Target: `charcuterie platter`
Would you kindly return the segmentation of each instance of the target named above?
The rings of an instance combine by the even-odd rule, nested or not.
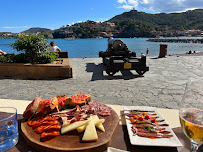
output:
[[[133,145],[146,146],[151,146],[172,147],[178,147],[183,145],[181,143],[173,131],[162,116],[160,115],[155,107],[137,106],[124,106],[124,113],[126,121],[127,128],[131,144]]]
[[[108,146],[110,146],[113,137],[117,129],[119,122],[119,118],[115,111],[101,102],[91,100],[88,95],[85,95],[85,99],[81,99],[78,103],[78,97],[71,96],[70,98],[64,95],[55,97],[49,100],[48,99],[44,100],[36,98],[28,106],[25,111],[23,115],[25,119],[21,124],[21,128],[25,139],[27,143],[35,149],[39,151],[50,151],[59,152],[80,151],[84,152],[97,151],[102,151],[106,150]]]

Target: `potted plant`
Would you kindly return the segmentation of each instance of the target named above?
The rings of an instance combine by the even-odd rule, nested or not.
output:
[[[48,50],[49,45],[48,41],[45,38],[45,37],[39,34],[31,34],[33,35],[29,35],[19,36],[19,39],[15,41],[12,45],[13,48],[20,52],[24,52],[16,56],[16,58],[14,58],[14,62],[23,62],[40,63],[46,63],[53,62],[57,57],[58,59],[58,54],[53,52],[46,52],[47,48]]]

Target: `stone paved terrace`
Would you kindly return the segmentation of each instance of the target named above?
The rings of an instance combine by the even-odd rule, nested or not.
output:
[[[128,71],[116,73],[115,76],[109,76],[103,71],[102,60],[101,58],[86,58],[82,59],[76,58],[72,58],[73,70],[73,78],[61,80],[25,80],[9,78],[0,78],[0,98],[27,100],[33,100],[37,96],[41,97],[42,99],[51,98],[57,95],[63,94],[72,95],[81,93],[82,94],[91,94],[93,99],[102,102],[110,104],[129,105],[154,106],[164,108],[173,108],[178,109],[178,107],[182,98],[187,80],[199,79],[203,77],[203,56],[182,56],[178,57],[174,56],[169,56],[166,58],[159,58],[147,57],[147,63],[149,67],[149,71],[145,73],[143,77],[139,77],[135,71]]]

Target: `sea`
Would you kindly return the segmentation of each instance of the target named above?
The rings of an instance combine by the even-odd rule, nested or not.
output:
[[[203,44],[195,43],[166,43],[152,42],[146,41],[149,39],[147,38],[120,38],[127,46],[130,51],[132,51],[136,52],[137,56],[141,56],[142,53],[146,54],[147,48],[149,48],[149,56],[158,56],[160,51],[160,44],[167,44],[167,55],[178,54],[183,54],[190,51],[203,52]],[[68,52],[68,57],[71,58],[98,58],[99,56],[99,51],[106,51],[108,43],[108,39],[106,38],[100,38],[96,39],[75,39],[71,40],[63,39],[47,39],[48,42],[55,41],[56,45],[63,51],[61,52]],[[11,44],[12,44],[17,40],[15,39],[0,39],[0,50],[1,50],[9,54],[13,53],[17,54],[20,52],[18,52],[12,48]],[[202,37],[192,37],[194,38],[198,38],[202,39]],[[183,37],[186,38],[188,37]]]

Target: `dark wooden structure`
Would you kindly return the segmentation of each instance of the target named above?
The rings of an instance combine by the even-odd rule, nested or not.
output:
[[[59,56],[59,58],[68,58],[68,52],[58,52]]]
[[[165,57],[167,54],[167,46],[169,45],[165,44],[160,44],[160,49],[159,58]]]
[[[107,48],[106,52],[100,51],[98,56],[103,58],[103,63],[106,69],[105,69],[107,74],[113,76],[116,72],[124,70],[136,70],[136,71],[139,75],[143,75],[145,72],[149,70],[149,67],[146,66],[146,56],[144,55],[143,54],[140,58],[136,57],[136,52],[131,52],[123,42],[123,41],[111,38],[111,39],[108,40],[108,50]]]

